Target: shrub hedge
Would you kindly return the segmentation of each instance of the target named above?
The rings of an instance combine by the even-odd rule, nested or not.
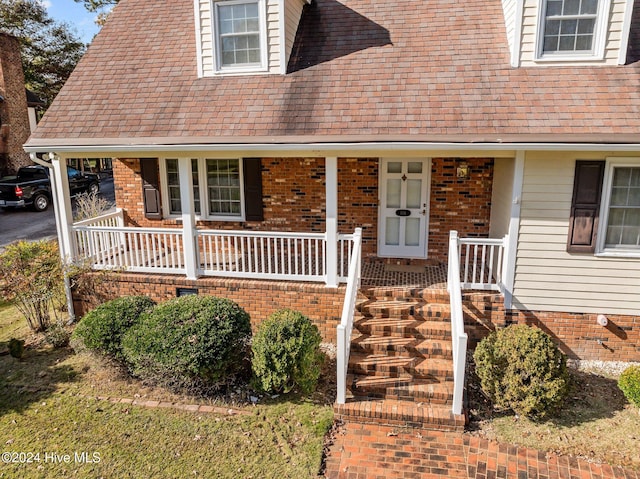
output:
[[[323,356],[319,348],[321,337],[317,327],[305,316],[299,312],[285,309],[274,313],[260,325],[253,340],[252,347],[252,367],[254,375],[254,383],[260,390],[275,392],[287,392],[297,385],[303,393],[308,394],[314,390],[321,372]]]
[[[156,303],[146,296],[126,296],[106,302],[89,312],[80,320],[73,333],[73,340],[80,338],[85,347],[92,350],[97,350],[118,360],[123,360],[122,347],[122,339],[125,333],[137,322],[143,313],[148,313]]]
[[[633,404],[638,407],[640,407],[640,365],[632,365],[625,369],[620,376],[618,383],[619,388],[621,389],[627,399]]]
[[[142,378],[174,388],[217,387],[223,384],[240,369],[246,353],[246,346],[251,335],[249,316],[239,305],[227,299],[205,296],[190,295],[173,299],[158,305],[127,332],[123,339],[123,353],[132,373]]]
[[[492,333],[480,342],[475,351],[474,356],[476,371],[483,390],[499,408],[508,408],[521,415],[533,418],[542,418],[555,410],[562,402],[568,393],[569,379],[566,363],[566,357],[559,350],[548,335],[539,329],[525,325],[513,325]]]

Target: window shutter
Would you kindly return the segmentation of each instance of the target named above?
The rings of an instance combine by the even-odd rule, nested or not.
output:
[[[158,158],[144,158],[140,159],[144,209],[145,217],[149,219],[162,219],[161,203],[159,190],[158,173]]]
[[[246,221],[263,221],[262,190],[261,158],[243,158],[243,165],[244,189],[245,213],[245,217]]]
[[[602,187],[605,165],[605,161],[591,161],[577,160],[575,170],[574,185],[567,247],[567,251],[573,253],[591,253],[595,252]]]

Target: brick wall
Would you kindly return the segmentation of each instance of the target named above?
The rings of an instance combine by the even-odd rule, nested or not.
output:
[[[549,334],[557,345],[569,358],[608,361],[640,361],[640,316],[618,315],[606,315],[610,323],[605,328],[596,323],[597,314],[564,312],[504,311],[503,297],[496,294],[465,294],[465,329],[468,333],[471,347],[475,347],[478,341],[497,328],[505,327],[510,324],[526,324],[537,327]]]
[[[19,42],[15,37],[0,32],[0,95],[4,96],[4,101],[0,103],[0,166],[0,175],[14,173],[21,166],[32,164],[31,160],[22,147],[30,135],[30,130],[24,78],[22,67]]]
[[[168,275],[154,275],[123,273],[87,273],[80,286],[75,288],[73,293],[76,316],[80,317],[104,301],[127,295],[147,295],[158,303],[176,297],[176,288],[197,288],[200,295],[209,295],[227,298],[236,302],[250,314],[253,329],[273,312],[283,308],[288,308],[300,311],[311,319],[318,327],[325,342],[336,343],[336,327],[340,323],[345,287],[328,288],[323,284],[230,279],[224,278],[201,278],[197,280],[189,280],[182,276]]]
[[[432,172],[429,229],[429,261],[446,261],[449,231],[454,228],[463,236],[488,237],[493,173],[493,159],[475,159],[435,158],[432,163]],[[222,222],[200,221],[197,225],[205,228],[315,232],[323,232],[325,217],[325,170],[323,158],[264,158],[262,162],[264,222]],[[363,252],[365,257],[375,257],[377,249],[378,205],[378,158],[340,158],[338,164],[339,232],[351,232],[358,226],[363,227]],[[114,174],[116,201],[127,213],[128,224],[146,227],[179,226],[175,219],[151,220],[145,219],[141,191],[140,164],[138,159],[123,159],[114,162]],[[470,171],[470,178],[457,178],[456,169],[461,163],[468,164]]]
[[[432,162],[428,250],[428,257],[446,263],[450,230],[457,230],[461,237],[488,237],[489,233],[493,175],[493,159],[472,159],[434,158]],[[469,178],[458,178],[456,168],[462,164],[466,164],[469,168]]]

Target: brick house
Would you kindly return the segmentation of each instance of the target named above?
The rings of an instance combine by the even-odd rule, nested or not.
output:
[[[127,0],[119,4],[24,148],[31,153],[48,153],[45,163],[53,168],[60,203],[61,245],[67,257],[88,260],[94,268],[116,270],[98,289],[103,297],[144,292],[159,300],[186,293],[223,295],[239,302],[256,322],[280,306],[301,309],[316,322],[326,340],[338,343],[338,413],[351,418],[383,416],[388,423],[423,422],[453,428],[460,424],[465,348],[496,327],[515,322],[531,323],[547,331],[572,358],[640,361],[640,73],[637,62],[640,9],[632,0],[493,0],[404,2],[352,0],[207,0],[163,2]],[[65,160],[99,155],[113,157],[117,212],[79,225],[72,222],[65,178],[60,166]],[[76,310],[81,313],[91,298],[76,291]]]
[[[36,107],[43,107],[43,102],[33,93],[25,89],[25,83],[18,39],[10,35],[0,32],[0,176],[15,172],[20,167],[32,164],[28,154],[24,151],[23,146],[36,124]]]

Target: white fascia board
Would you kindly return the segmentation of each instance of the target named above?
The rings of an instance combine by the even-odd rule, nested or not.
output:
[[[351,143],[332,142],[328,143],[196,143],[174,144],[134,144],[71,145],[59,144],[25,145],[24,150],[30,153],[55,152],[59,154],[70,153],[108,153],[118,157],[128,153],[187,152],[206,151],[217,152],[306,152],[311,154],[320,153],[325,154],[336,153],[340,156],[350,153],[356,153],[364,151],[387,152],[414,152],[438,150],[443,151],[514,151],[518,150],[535,151],[594,151],[629,152],[640,151],[640,143],[497,143],[489,142],[467,143],[445,142],[365,142]]]

